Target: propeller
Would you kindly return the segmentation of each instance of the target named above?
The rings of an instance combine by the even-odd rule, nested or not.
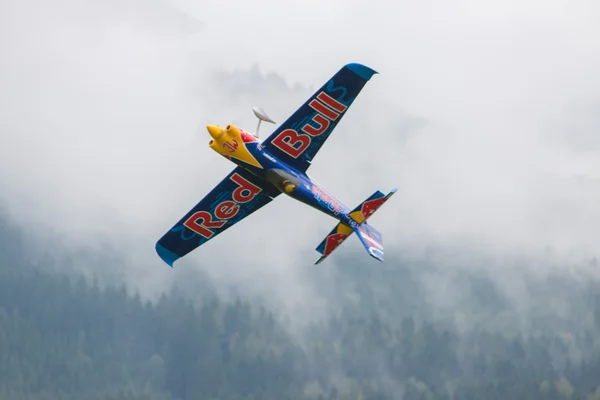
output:
[[[262,121],[275,124],[276,122],[270,118],[262,108],[254,106],[252,110],[259,121],[257,127],[256,132],[254,135],[257,139],[259,136],[259,129]]]

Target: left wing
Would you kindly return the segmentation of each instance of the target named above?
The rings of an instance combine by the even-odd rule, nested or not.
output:
[[[208,241],[270,202],[274,198],[281,193],[272,185],[238,166],[175,225],[156,243],[156,250],[158,254],[166,263],[172,267],[174,262]]]
[[[365,85],[376,72],[370,68],[361,64],[353,63],[344,66],[327,82],[316,92],[261,144],[268,151],[278,158],[304,173],[308,168],[312,160]]]

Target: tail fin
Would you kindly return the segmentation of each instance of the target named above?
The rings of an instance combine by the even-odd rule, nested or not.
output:
[[[320,263],[354,232],[357,232],[358,236],[370,255],[383,262],[383,244],[381,234],[371,226],[366,223],[370,216],[386,202],[398,189],[394,189],[385,196],[381,191],[377,191],[367,199],[357,206],[349,215],[357,225],[352,227],[340,222],[334,228],[316,249],[322,255],[314,264]]]
[[[384,256],[382,235],[374,228],[365,221],[362,225],[353,228],[356,233],[367,251],[371,256],[380,261],[384,262]]]

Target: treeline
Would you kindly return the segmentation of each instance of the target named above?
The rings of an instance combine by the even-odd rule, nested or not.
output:
[[[396,324],[381,318],[375,309],[367,316],[354,317],[347,311],[291,335],[283,322],[266,309],[243,301],[223,302],[215,297],[194,305],[175,290],[152,303],[145,302],[124,287],[100,287],[93,282],[32,270],[25,272],[2,265],[0,277],[0,398],[5,400],[46,399],[146,399],[150,400],[195,399],[245,400],[250,399],[487,399],[573,399],[600,400],[600,325],[596,322],[595,330],[582,333],[553,332],[528,338],[481,331],[459,334],[453,329],[405,318]],[[590,294],[590,309],[600,322],[600,303],[598,296]]]

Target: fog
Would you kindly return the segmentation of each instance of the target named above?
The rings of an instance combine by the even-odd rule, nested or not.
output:
[[[10,214],[36,238],[40,256],[50,257],[60,248],[86,249],[117,258],[117,273],[146,294],[161,291],[188,269],[210,276],[225,293],[231,286],[310,316],[335,307],[323,294],[324,288],[347,274],[343,268],[349,257],[366,268],[381,271],[402,268],[400,260],[429,258],[440,269],[433,272],[411,270],[414,278],[428,290],[421,293],[436,309],[462,313],[458,282],[479,273],[489,276],[521,311],[529,308],[527,288],[515,282],[554,271],[586,279],[597,275],[589,262],[600,253],[600,135],[600,49],[599,4],[591,1],[512,1],[499,3],[472,1],[410,3],[318,1],[290,4],[272,1],[227,3],[209,2],[77,1],[3,0],[0,4],[0,192]],[[280,124],[337,70],[347,62],[361,62],[377,70],[307,172],[351,208],[376,191],[400,190],[371,220],[383,234],[387,255],[385,268],[369,257],[353,237],[325,263],[314,268],[315,249],[336,221],[283,196],[169,268],[154,253],[154,243],[232,169],[232,165],[209,149],[205,125],[234,123],[253,131],[257,124],[250,107],[260,105]],[[275,126],[263,125],[260,137],[266,137]]]

